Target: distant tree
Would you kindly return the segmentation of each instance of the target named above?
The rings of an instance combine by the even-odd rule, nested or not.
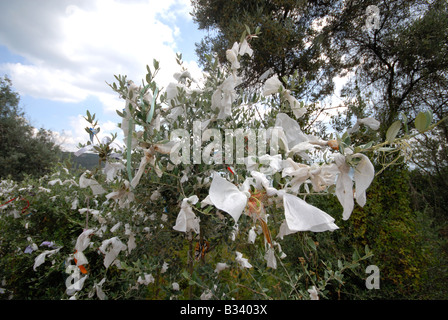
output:
[[[25,114],[19,107],[20,98],[19,94],[13,91],[10,79],[6,77],[0,79],[0,178],[10,177],[15,180],[21,180],[27,175],[38,177],[48,173],[52,166],[59,160],[60,154],[60,148],[52,140],[50,131],[43,129],[37,130],[32,127],[25,118]]]
[[[263,1],[245,0],[192,0],[194,18],[199,28],[210,32],[197,46],[197,52],[203,66],[207,67],[206,55],[215,52],[221,61],[225,61],[225,52],[248,26],[251,30],[260,29],[261,36],[251,42],[255,58],[246,60],[242,67],[247,87],[270,68],[280,77],[288,76],[297,71],[305,80],[294,93],[296,97],[303,100],[314,101],[334,93],[334,77],[350,75],[350,80],[343,93],[348,96],[356,96],[360,88],[364,99],[371,102],[371,109],[382,123],[382,136],[401,113],[405,112],[411,122],[421,109],[431,109],[437,121],[447,115],[448,53],[448,3],[444,0],[373,0],[369,1],[315,0],[304,1],[284,0]],[[373,5],[378,9],[375,26],[369,26],[367,22],[371,15],[367,8]],[[445,133],[444,140],[448,139]]]
[[[333,78],[336,74],[338,61],[333,61],[331,56],[323,57],[321,46],[316,36],[316,27],[324,16],[328,15],[337,1],[302,1],[280,0],[268,1],[246,0],[193,0],[193,16],[200,29],[206,30],[210,32],[201,42],[196,44],[198,56],[203,67],[207,68],[206,54],[216,53],[220,61],[224,62],[226,58],[225,53],[240,36],[247,25],[252,32],[258,27],[262,35],[250,43],[255,53],[254,58],[246,60],[242,67],[246,87],[253,85],[266,72],[271,69],[272,73],[278,75],[281,81],[286,84],[282,77],[291,75],[297,71],[305,80],[306,86],[295,92],[297,97],[311,101],[315,101],[320,97],[330,94],[333,90]]]
[[[353,76],[342,91],[348,101],[360,95],[364,100],[369,102],[369,109],[382,124],[380,131],[383,138],[391,124],[401,118],[406,122],[410,130],[413,126],[414,120],[420,111],[431,111],[436,122],[448,117],[448,24],[448,2],[444,0],[425,1],[421,0],[406,1],[402,0],[392,1],[377,0],[368,2],[358,1],[348,1],[322,30],[324,37],[331,39],[331,53],[337,52],[343,61],[342,67]],[[430,208],[438,215],[448,217],[446,205],[448,181],[446,173],[448,169],[448,122],[444,121],[434,130],[416,138],[412,145],[413,149],[412,160],[417,169],[410,181],[413,189],[419,196],[414,195],[413,200],[420,199],[419,209]],[[366,28],[367,5],[376,5],[378,9],[378,25],[374,28]]]
[[[382,124],[383,136],[392,123],[398,119],[399,115],[403,112],[411,123],[419,111],[431,109],[437,121],[447,115],[447,104],[446,87],[448,83],[448,7],[447,1],[435,0],[431,1],[413,0],[405,0],[390,1],[379,0],[375,1],[349,1],[328,19],[329,23],[322,29],[322,36],[328,39],[329,49],[323,47],[325,54],[337,54],[344,72],[352,72],[351,80],[345,90],[346,95],[356,95],[355,87],[359,87],[364,98],[370,94],[371,107]],[[376,27],[368,27],[366,22],[369,14],[366,9],[368,5],[376,5],[378,14]]]

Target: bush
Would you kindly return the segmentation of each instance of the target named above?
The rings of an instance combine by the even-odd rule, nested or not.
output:
[[[27,178],[25,182],[2,181],[0,228],[6,232],[0,237],[0,275],[5,298],[24,299],[214,299],[365,299],[380,296],[377,290],[366,291],[366,266],[377,262],[388,289],[389,282],[399,287],[385,291],[405,295],[421,285],[419,264],[427,257],[420,249],[416,223],[405,196],[406,182],[399,171],[383,174],[374,182],[374,167],[366,155],[375,152],[402,152],[405,138],[397,138],[396,122],[384,143],[355,143],[349,130],[327,141],[312,134],[302,132],[297,122],[308,110],[291,95],[294,87],[286,89],[275,75],[266,80],[261,93],[238,93],[238,58],[251,52],[248,43],[255,35],[246,35],[228,51],[229,66],[221,66],[210,57],[212,67],[201,88],[193,88],[193,81],[178,56],[181,71],[175,75],[178,83],[171,83],[161,95],[154,78],[160,68],[155,60],[140,88],[121,74],[110,87],[125,99],[125,110],[118,111],[127,149],[120,151],[112,147],[117,136],[98,138],[99,128],[94,116],[87,111],[89,140],[77,154],[91,150],[98,155],[99,167],[75,175],[63,167],[39,179]],[[219,131],[236,134],[242,129],[241,145],[234,146],[244,163],[225,164],[217,159],[223,151]],[[275,147],[275,133],[278,133],[277,155],[251,154],[253,128],[270,135],[268,147]],[[378,129],[379,124],[375,119],[367,118],[356,124]],[[373,180],[375,187],[366,200],[366,191]],[[284,79],[284,83],[300,83],[294,79]],[[198,149],[202,158],[196,161]],[[215,130],[206,130],[212,123]]]

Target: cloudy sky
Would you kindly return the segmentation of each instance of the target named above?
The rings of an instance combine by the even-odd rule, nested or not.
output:
[[[84,130],[87,124],[82,117],[88,109],[92,114],[96,113],[103,134],[118,132],[116,124],[121,121],[115,111],[123,109],[124,104],[105,82],[114,83],[114,75],[122,74],[140,84],[146,72],[146,65],[152,66],[153,58],[160,61],[161,72],[157,77],[159,85],[165,87],[173,80],[172,75],[180,69],[175,60],[176,51],[182,53],[184,63],[193,74],[200,75],[194,43],[200,41],[204,33],[198,30],[189,14],[192,10],[189,0],[20,0],[9,1],[0,0],[0,77],[7,75],[12,81],[14,90],[21,95],[21,106],[32,126],[52,130],[58,141],[66,150],[75,151],[79,142],[85,143],[89,136]]]

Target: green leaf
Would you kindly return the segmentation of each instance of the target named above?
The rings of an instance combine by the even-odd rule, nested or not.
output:
[[[155,59],[153,59],[153,65],[156,71],[157,70],[159,69],[159,61],[158,61]]]
[[[245,30],[242,35],[240,39],[240,42],[241,44],[244,40],[246,36],[246,32],[248,31]]]
[[[402,121],[404,125],[406,134],[410,133],[409,132],[407,123],[408,121],[408,120],[405,114],[403,113],[401,113]]]
[[[368,245],[366,243],[365,248],[365,253],[366,255],[370,254],[370,249]]]
[[[120,112],[121,111],[116,110],[116,112],[120,117],[124,118],[125,117],[124,113]]]
[[[187,283],[191,286],[196,285],[196,282],[193,280],[191,280]]]
[[[425,112],[425,115],[427,119],[427,126],[428,128],[433,120],[433,114],[431,110],[429,110]]]
[[[425,113],[421,112],[420,111],[415,120],[415,128],[421,133],[425,131],[427,129],[428,125],[427,116]]]
[[[403,113],[401,113],[401,115],[403,123],[407,124],[405,123],[407,123],[407,118],[405,114]]]
[[[372,147],[374,143],[375,142],[371,141],[362,147],[364,148],[362,149],[367,149]]]
[[[347,135],[343,141],[343,144],[346,146],[350,146],[351,144],[351,140],[350,135]]]
[[[316,249],[316,245],[312,238],[308,238],[308,239],[307,241],[309,246],[315,251],[316,251],[317,247]]]
[[[213,209],[215,209],[211,206],[207,207],[207,208],[202,211],[207,214]],[[201,204],[199,203],[198,203],[199,205]]]
[[[356,249],[353,253],[352,258],[353,261],[356,261],[360,259],[360,258],[359,254],[357,250]]]
[[[386,139],[388,142],[392,142],[396,137],[401,127],[401,122],[397,120],[391,125],[387,131],[386,135]]]
[[[186,271],[188,270],[184,270],[182,273],[182,276],[187,279],[190,279],[190,274]]]
[[[245,26],[246,30],[249,35],[251,34],[250,28],[246,25]]]

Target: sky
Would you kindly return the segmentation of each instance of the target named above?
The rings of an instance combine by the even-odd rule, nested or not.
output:
[[[87,110],[95,114],[101,128],[99,138],[117,132],[121,137],[121,130],[116,127],[121,120],[115,111],[124,109],[124,101],[106,84],[116,81],[114,75],[125,75],[139,85],[146,74],[146,64],[152,68],[153,58],[159,61],[161,70],[155,79],[162,88],[175,81],[172,75],[181,69],[176,62],[176,53],[182,53],[184,64],[194,76],[200,77],[201,73],[195,52],[195,42],[199,42],[205,34],[197,28],[190,14],[192,8],[189,0],[16,0],[12,1],[0,0],[0,77],[6,75],[11,79],[14,91],[20,94],[20,105],[32,127],[52,130],[55,140],[65,151],[76,151],[78,143],[85,143],[89,138],[84,129],[88,124],[83,118]]]

